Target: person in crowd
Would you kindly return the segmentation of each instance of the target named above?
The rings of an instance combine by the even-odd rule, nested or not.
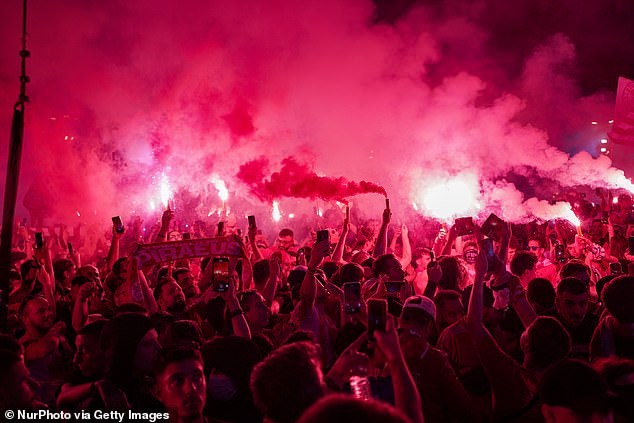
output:
[[[591,338],[599,320],[594,314],[588,312],[589,296],[589,291],[585,284],[581,281],[573,277],[569,277],[560,281],[557,287],[556,302],[556,312],[552,314],[566,329],[571,337],[572,344],[571,357],[589,361],[590,345]]]
[[[325,422],[334,423],[348,423],[352,421],[362,421],[368,423],[406,423],[412,421],[403,414],[393,407],[383,402],[375,400],[365,400],[358,399],[345,395],[337,394],[339,395],[329,395],[319,400],[305,411],[297,423],[321,423]]]
[[[157,411],[163,408],[151,392],[147,377],[152,375],[152,364],[160,347],[158,340],[158,334],[149,318],[137,313],[124,313],[106,322],[100,337],[101,348],[106,360],[105,377],[96,383],[96,391],[105,408],[120,409],[141,409],[149,411]]]
[[[547,279],[537,277],[530,281],[526,289],[526,295],[527,299],[537,314],[538,315],[551,315],[555,310],[555,306],[556,292],[551,281]]]
[[[607,312],[598,324],[592,337],[591,346],[591,359],[613,355],[625,358],[634,359],[634,318],[634,282],[634,276],[620,276],[607,283],[603,289],[602,296],[604,306]]]
[[[440,333],[447,327],[458,321],[464,317],[464,308],[462,302],[462,297],[459,292],[450,290],[439,290],[434,297],[434,302],[436,306],[437,313],[436,314],[436,328],[438,333]]]
[[[268,421],[275,423],[293,423],[315,402],[325,395],[326,389],[317,348],[313,344],[306,342],[299,342],[283,346],[275,350],[265,359],[254,367],[250,380],[250,387],[256,407]]]
[[[92,395],[93,383],[101,379],[105,376],[106,360],[103,352],[101,348],[100,339],[101,333],[106,323],[106,320],[98,320],[84,326],[79,330],[75,339],[76,351],[73,361],[74,368],[76,373],[69,381],[63,385],[56,401],[58,407],[63,409],[84,410],[91,410],[98,405],[92,402]]]
[[[521,252],[516,252],[510,263],[510,271],[519,278],[522,288],[526,289],[530,281],[536,277],[536,273],[535,269],[538,259],[534,253],[519,251]]]
[[[485,404],[477,398],[470,395],[460,383],[445,354],[429,344],[428,339],[433,332],[436,315],[436,306],[432,300],[424,296],[411,296],[404,304],[399,320],[398,328],[400,339],[400,344],[406,361],[420,395],[424,415],[427,422],[459,421],[479,421],[485,416]]]
[[[31,376],[29,371],[24,362],[23,357],[18,351],[14,350],[0,348],[0,410],[32,410],[40,408],[45,408],[45,404],[41,403],[38,399],[36,393],[39,386],[38,382]]]
[[[159,350],[153,365],[153,380],[152,391],[169,415],[169,421],[173,423],[206,423],[203,412],[207,395],[207,388],[203,362],[200,352],[196,348],[172,347]]]
[[[29,296],[23,300],[20,311],[25,329],[25,334],[19,339],[24,348],[24,361],[32,377],[40,383],[38,395],[46,404],[52,405],[55,400],[55,393],[70,374],[72,361],[74,354],[64,334],[67,329],[66,324],[60,321],[55,322],[52,307],[43,296]]]
[[[537,236],[533,236],[528,241],[528,246],[527,244],[528,251],[536,255],[537,261],[535,264],[535,277],[540,277],[548,280],[554,282],[557,276],[557,268],[546,255],[546,242],[544,238]]]
[[[193,223],[193,241],[175,251],[195,257],[173,259],[174,243],[151,257],[158,262],[142,269],[135,257],[142,243],[180,242],[182,232],[189,232],[187,210],[168,208],[156,225],[144,228],[139,217],[118,232],[113,223],[111,242],[94,228],[46,237],[43,248],[31,248],[27,226],[22,224],[12,257],[14,285],[9,293],[8,336],[0,337],[0,403],[4,408],[67,410],[131,410],[157,413],[168,412],[173,422],[266,422],[366,420],[392,422],[569,421],[611,421],[606,408],[579,408],[572,398],[575,389],[553,388],[548,368],[572,357],[605,359],[595,364],[615,392],[614,421],[628,421],[634,340],[632,332],[633,275],[605,275],[605,263],[620,260],[628,271],[627,238],[634,228],[607,222],[607,240],[618,254],[604,257],[595,211],[586,200],[582,217],[588,238],[577,235],[561,221],[550,224],[505,225],[494,234],[497,256],[488,264],[479,247],[480,230],[475,225],[460,237],[456,227],[446,230],[436,221],[422,217],[417,222],[390,228],[393,211],[386,207],[381,218],[368,223],[361,218],[365,213],[346,214],[341,232],[330,229],[332,243],[316,243],[315,227],[336,227],[343,210],[333,207],[319,223],[296,219],[278,233],[276,248],[267,249],[265,229],[251,225],[242,239],[239,207],[219,219],[226,222],[224,242],[235,242],[236,250],[228,251],[230,283],[223,293],[214,284],[213,260],[220,249],[199,254],[195,241],[212,235]],[[386,330],[375,329],[369,341],[366,303],[370,298],[387,300]],[[343,313],[344,283],[361,283],[361,312],[350,318]],[[570,247],[572,259],[550,263],[544,238]],[[562,373],[595,377],[576,364]],[[309,235],[306,243],[296,245],[295,236]],[[352,391],[356,397],[372,396],[367,402],[343,394]],[[361,389],[366,375],[370,392]],[[350,375],[363,377],[351,385]],[[75,255],[65,247],[72,240]],[[592,308],[596,293],[600,308]],[[626,197],[617,211],[628,206]]]
[[[583,423],[587,422],[606,423],[612,423],[613,419],[608,386],[599,373],[589,365],[581,361],[566,359],[554,364],[545,371],[539,383],[539,397],[542,403],[541,409],[547,423]]]

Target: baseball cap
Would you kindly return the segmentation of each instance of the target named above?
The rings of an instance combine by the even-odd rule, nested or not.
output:
[[[403,309],[402,314],[406,312],[406,310],[420,310],[424,312],[434,320],[436,316],[436,307],[434,303],[430,298],[420,295],[416,295],[408,298],[403,305]]]

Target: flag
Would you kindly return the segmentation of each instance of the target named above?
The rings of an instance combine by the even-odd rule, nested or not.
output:
[[[634,81],[623,77],[619,77],[616,100],[614,120],[613,128],[608,134],[611,141],[617,144],[634,146]]]

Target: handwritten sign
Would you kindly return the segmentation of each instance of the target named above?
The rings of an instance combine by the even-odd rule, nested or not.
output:
[[[242,243],[234,237],[215,237],[213,238],[195,239],[187,240],[146,244],[140,246],[135,255],[139,268],[144,268],[171,261],[201,257],[218,256],[226,257],[247,258]]]

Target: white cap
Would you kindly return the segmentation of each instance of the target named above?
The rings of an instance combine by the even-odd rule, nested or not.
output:
[[[420,295],[416,295],[408,298],[405,302],[403,306],[403,311],[407,308],[412,308],[421,310],[425,312],[429,315],[435,320],[436,314],[436,307],[433,301],[427,297]]]

